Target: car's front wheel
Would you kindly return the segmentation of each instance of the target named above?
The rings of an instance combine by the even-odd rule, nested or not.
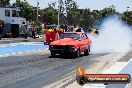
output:
[[[74,56],[78,58],[80,57],[80,50],[78,48],[77,51],[76,51]]]
[[[86,51],[84,51],[84,55],[86,56],[90,54],[90,45]]]
[[[51,51],[51,57],[55,57],[55,53]]]
[[[46,41],[44,41],[44,45],[47,45]]]

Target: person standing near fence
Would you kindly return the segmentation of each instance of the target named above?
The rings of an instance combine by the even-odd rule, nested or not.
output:
[[[32,30],[32,38],[36,39],[35,38],[35,25]]]
[[[0,41],[2,36],[4,25],[4,21],[0,20]]]

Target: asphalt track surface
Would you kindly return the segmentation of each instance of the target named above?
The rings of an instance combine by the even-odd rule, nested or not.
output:
[[[53,57],[55,58],[50,57],[50,52],[47,50],[41,50],[41,51],[26,53],[16,55],[12,55],[7,57],[0,57],[0,88],[40,88],[45,87],[48,85],[57,81],[65,78],[65,75],[73,71],[75,71],[76,68],[81,65],[84,67],[90,69],[94,64],[105,61],[103,60],[105,59],[101,59],[101,57],[109,55],[108,53],[90,54],[92,55],[87,56],[83,56],[83,53],[80,58],[72,59],[71,59],[69,55],[63,56],[64,57],[59,56]],[[107,61],[111,61],[109,59],[105,58],[106,62],[106,66],[107,65]],[[129,55],[128,55],[128,56],[132,57]],[[126,62],[128,59],[127,57],[127,59]],[[128,53],[130,53],[131,51]]]
[[[3,88],[39,88],[43,86],[43,87],[60,79],[66,74],[76,69],[79,65],[84,65],[82,66],[87,67],[97,62],[99,61],[93,59],[102,56],[107,54],[99,54],[87,56],[83,56],[83,55],[79,58],[74,59],[70,59],[70,57],[66,57],[66,58],[58,56],[54,58],[50,57],[50,53],[48,50],[44,50],[42,51],[34,52],[27,54],[14,55],[6,57],[1,57],[0,60],[0,88],[2,87]]]

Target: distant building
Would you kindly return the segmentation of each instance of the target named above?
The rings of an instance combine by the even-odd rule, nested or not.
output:
[[[3,34],[6,34],[11,33],[13,37],[18,37],[20,35],[20,31],[21,31],[23,26],[26,26],[26,19],[21,17],[19,17],[19,13],[20,9],[19,7],[11,6],[0,6],[0,20],[3,20],[4,21],[4,25]]]

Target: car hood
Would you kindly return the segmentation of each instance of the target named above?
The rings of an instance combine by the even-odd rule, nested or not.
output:
[[[74,45],[80,41],[78,40],[77,40],[70,38],[63,38],[65,39],[61,39],[53,42],[52,41],[50,45]]]

